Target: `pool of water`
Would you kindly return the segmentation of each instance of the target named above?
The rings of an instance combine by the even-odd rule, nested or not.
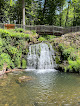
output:
[[[39,70],[29,71],[31,70],[27,71],[21,72],[10,73],[6,75],[2,76],[5,78],[0,79],[0,106],[79,106],[80,104],[80,76],[79,74],[63,73],[57,71],[49,70],[45,71],[44,69],[43,71]],[[18,82],[19,77],[21,77],[22,76],[31,76],[32,78],[33,79],[28,81],[22,82],[23,83]]]

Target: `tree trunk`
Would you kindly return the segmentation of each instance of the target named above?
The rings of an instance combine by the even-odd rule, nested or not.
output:
[[[65,26],[66,28],[68,20],[69,8],[69,2],[68,4],[67,12],[66,17]]]
[[[44,4],[43,13],[43,17],[46,9],[47,0],[45,0]]]
[[[73,22],[73,26],[76,26],[77,20],[76,21],[75,10],[75,4],[74,7],[74,17]]]
[[[46,8],[47,0],[45,0],[44,3],[43,14],[43,19],[42,20],[45,25],[45,23],[44,21]]]
[[[25,0],[23,0],[23,27],[25,31]]]

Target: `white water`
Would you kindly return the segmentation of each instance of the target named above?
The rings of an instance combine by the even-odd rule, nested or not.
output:
[[[44,70],[45,73],[45,70],[43,69],[54,69],[55,64],[53,60],[54,60],[55,56],[54,55],[54,50],[53,50],[51,45],[50,44],[40,43],[41,44],[37,44],[29,46],[29,52],[27,56],[27,65],[28,65],[27,69],[31,70],[29,69],[40,69]]]

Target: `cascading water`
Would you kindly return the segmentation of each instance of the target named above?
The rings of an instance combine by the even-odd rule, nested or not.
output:
[[[27,65],[28,67],[26,68],[31,69],[54,69],[54,65],[55,67],[54,62],[55,61],[53,61],[55,57],[54,55],[54,51],[51,45],[50,44],[42,43],[38,43],[40,44],[30,45],[29,48],[29,52],[27,56]]]

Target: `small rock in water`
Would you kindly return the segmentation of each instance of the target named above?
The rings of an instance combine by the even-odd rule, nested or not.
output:
[[[33,80],[34,79],[30,76],[21,76],[23,77],[19,77],[18,81],[21,83],[22,82]]]

